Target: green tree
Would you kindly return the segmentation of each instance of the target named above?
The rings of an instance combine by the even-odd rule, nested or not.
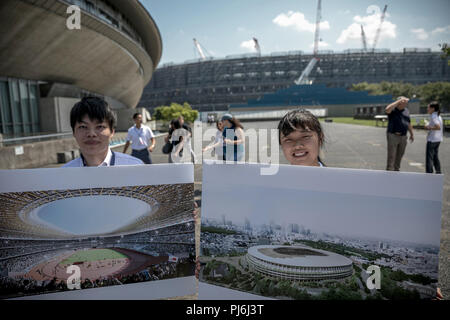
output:
[[[444,43],[439,45],[441,47],[441,51],[443,52],[442,58],[446,58],[450,56],[450,48],[447,43]],[[450,65],[450,60],[448,62]]]
[[[378,95],[391,94],[394,98],[400,96],[405,96],[411,98],[415,97],[419,99],[422,106],[425,106],[432,101],[438,101],[442,106],[442,110],[447,110],[450,106],[450,82],[432,82],[421,85],[414,85],[410,83],[396,82],[384,82],[369,84],[365,82],[353,84],[350,89],[352,91],[367,91],[372,95]]]
[[[169,121],[178,118],[180,115],[184,117],[185,121],[190,122],[194,122],[198,117],[198,110],[192,110],[191,106],[186,102],[182,105],[173,102],[170,106],[160,106],[155,109],[153,116],[156,120],[160,120]]]

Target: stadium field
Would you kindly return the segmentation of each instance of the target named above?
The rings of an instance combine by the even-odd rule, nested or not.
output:
[[[127,256],[114,250],[108,249],[92,249],[90,250],[85,250],[79,251],[69,257],[61,262],[60,265],[65,265],[72,264],[76,262],[82,262],[97,261],[111,259],[119,259],[128,258]]]

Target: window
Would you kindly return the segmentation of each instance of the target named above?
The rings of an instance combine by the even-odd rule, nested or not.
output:
[[[3,134],[8,134],[12,133],[12,120],[10,106],[10,102],[8,84],[7,82],[1,81],[0,84],[0,124],[1,124],[0,128],[0,132]]]
[[[30,84],[30,105],[32,120],[32,131],[34,132],[38,132],[40,131],[40,127],[39,123],[40,123],[39,117],[38,100],[38,94],[37,85],[32,84],[31,86]]]
[[[21,80],[11,79],[7,81],[0,81],[0,133],[11,136],[15,136],[24,134],[26,135],[35,132],[39,132],[38,92],[37,85],[26,80]]]
[[[22,130],[20,123],[22,119],[20,104],[20,100],[19,93],[18,84],[17,80],[12,80],[10,83],[10,89],[12,94],[12,98],[13,118],[13,122],[14,124],[13,129],[14,133],[20,133]]]

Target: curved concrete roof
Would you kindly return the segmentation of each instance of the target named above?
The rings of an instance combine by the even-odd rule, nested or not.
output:
[[[132,24],[135,30],[142,39],[145,48],[121,31],[97,17],[83,11],[81,17],[81,30],[69,30],[66,25],[68,3],[60,0],[2,0],[0,4],[0,76],[71,84],[88,91],[111,97],[132,108],[136,106],[142,94],[143,89],[150,80],[155,69],[161,58],[162,48],[161,35],[154,21],[138,0],[109,0]]]
[[[352,264],[351,260],[341,255],[334,253],[305,246],[293,246],[271,245],[262,245],[260,246],[255,246],[248,249],[248,254],[259,259],[272,263],[289,266],[320,267],[339,267],[348,266]],[[308,255],[302,256],[293,256],[285,255],[285,258],[276,258],[262,253],[260,249],[275,249],[278,248],[302,248],[321,253],[321,256]],[[281,254],[275,254],[278,256]]]
[[[140,2],[139,0],[129,0],[125,1],[121,0],[108,0],[130,20],[142,39],[148,52],[152,59],[154,66],[154,71],[159,63],[162,55],[162,42],[160,32],[155,22],[150,14]]]

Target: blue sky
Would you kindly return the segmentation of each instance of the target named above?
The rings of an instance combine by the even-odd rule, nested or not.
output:
[[[139,217],[149,212],[152,208],[146,203],[136,199],[126,197],[114,196],[84,196],[55,201],[39,208],[38,207],[37,216],[33,215],[38,222],[44,222],[64,231],[78,235],[98,235],[114,231],[130,223]]]
[[[219,1],[193,0],[189,1],[173,0],[168,1],[156,0],[141,0],[159,27],[162,36],[163,50],[161,64],[169,62],[179,63],[200,57],[195,51],[192,39],[196,38],[211,56],[218,57],[255,52],[251,42],[252,37],[257,37],[263,55],[274,52],[299,50],[312,53],[317,4],[316,0],[233,0]],[[448,17],[450,6],[450,0],[431,0],[427,1],[409,0],[322,0],[321,50],[341,51],[350,48],[362,48],[360,24],[363,24],[371,48],[384,4],[388,5],[387,14],[378,43],[377,48],[386,48],[396,51],[408,47],[431,48],[438,51],[438,43],[450,42],[450,23]]]

